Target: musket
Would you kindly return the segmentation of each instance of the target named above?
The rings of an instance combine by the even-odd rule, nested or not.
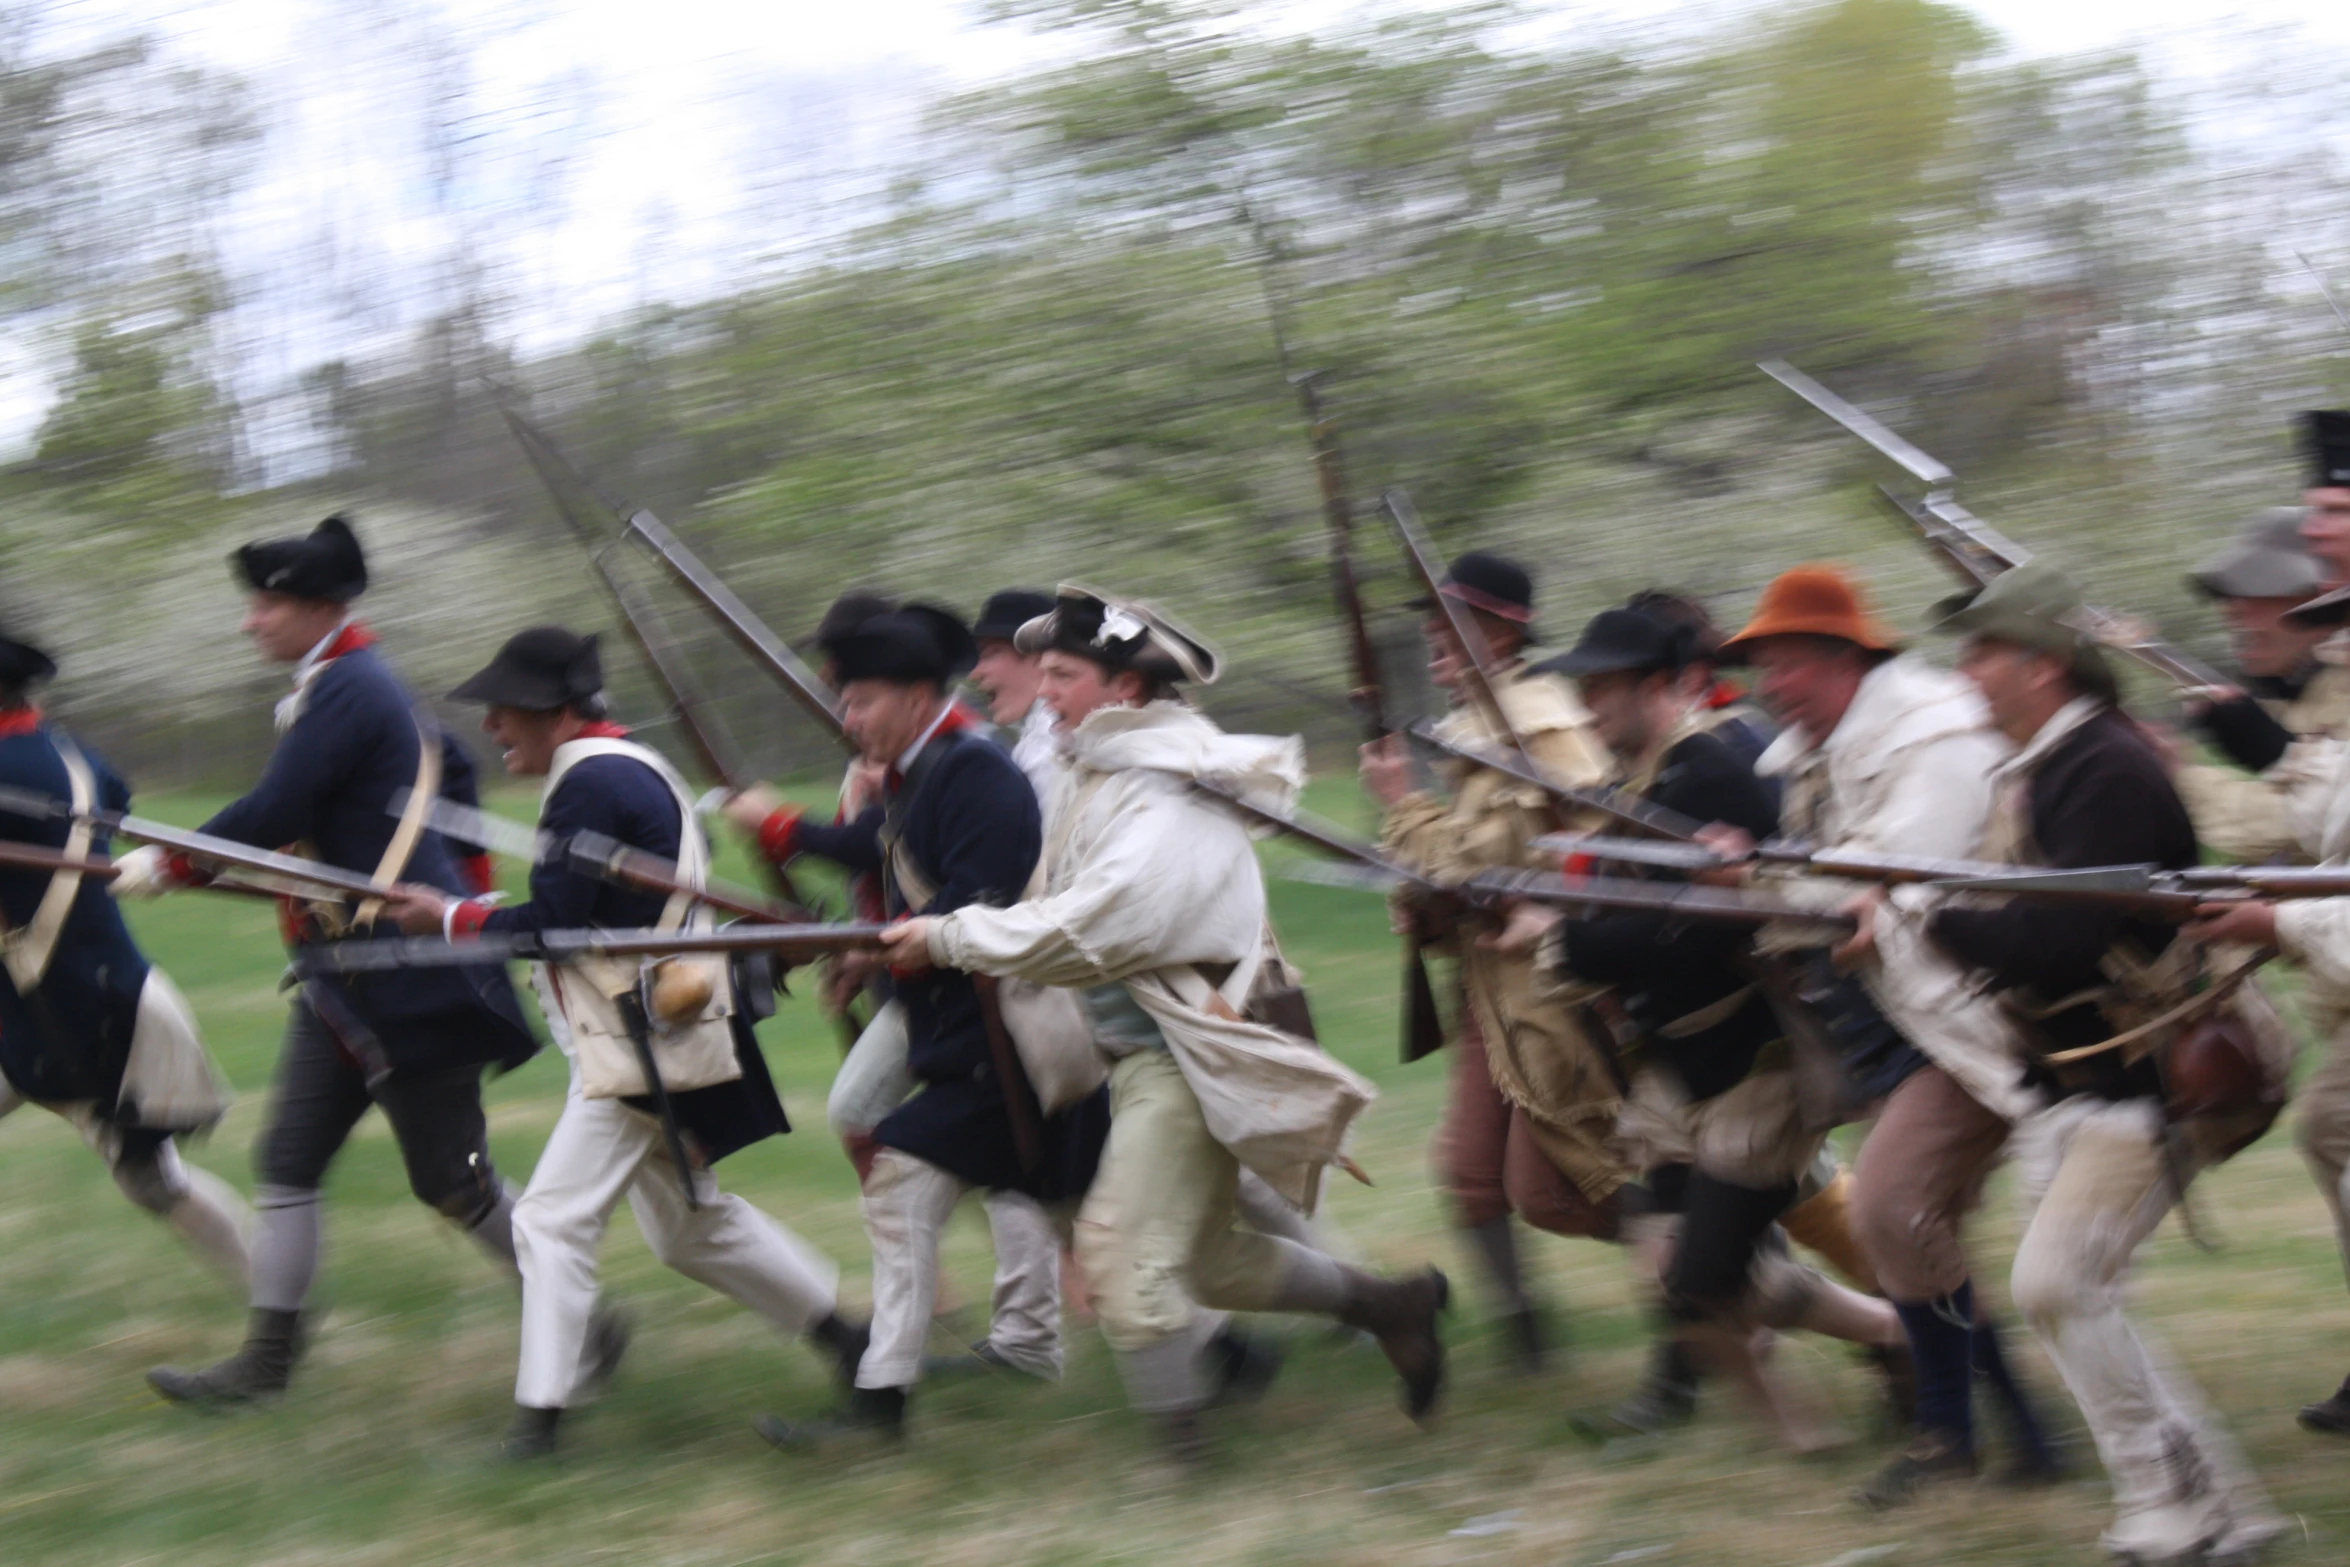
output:
[[[715,616],[723,628],[836,740],[853,753],[858,749],[843,727],[836,696],[804,661],[758,617],[649,510],[639,509],[629,516],[625,532],[630,537],[654,554],[678,581]]]
[[[1382,666],[1371,632],[1353,557],[1353,505],[1346,481],[1334,420],[1325,409],[1318,388],[1319,371],[1292,375],[1307,422],[1313,465],[1330,545],[1330,573],[1334,601],[1346,635],[1354,682],[1350,698],[1360,714],[1367,739],[1377,742],[1393,729],[1386,710]]]
[[[111,881],[118,873],[112,861],[70,855],[61,850],[40,846],[0,841],[0,866],[71,873],[102,881]]]
[[[12,786],[0,786],[0,812],[36,820],[83,819],[114,834],[190,855],[195,858],[248,870],[307,889],[304,895],[336,894],[362,899],[379,898],[389,889],[361,874],[313,860],[257,848],[193,830],[175,828],[132,815],[101,809],[78,813],[67,800]]]
[[[1458,890],[1492,904],[1521,899],[1560,907],[1629,910],[1659,913],[1696,922],[1752,926],[1769,923],[1793,926],[1824,937],[1840,939],[1856,930],[1853,916],[1825,913],[1764,895],[1694,884],[1592,876],[1571,876],[1553,872],[1493,870],[1472,877]]]
[[[841,952],[879,948],[887,926],[873,923],[797,924],[738,923],[704,931],[562,929],[537,932],[490,932],[456,941],[426,936],[311,943],[301,948],[304,962],[317,972],[337,975],[512,961],[566,962],[589,956],[656,957],[689,954],[759,952],[774,954],[790,965]]]
[[[1843,879],[1890,884],[1942,883],[1979,878],[2011,878],[2023,872],[2011,863],[1817,848],[1811,844],[1789,840],[1765,840],[1741,856],[1722,855],[1699,844],[1570,832],[1544,835],[1533,841],[1532,848],[1565,856],[1590,856],[1593,860],[1653,866],[1694,874],[1746,865],[1765,865]],[[2350,873],[2345,873],[2345,890],[2350,890]]]
[[[1699,830],[1708,824],[1649,801],[1628,791],[1610,786],[1576,788],[1565,785],[1537,767],[1522,750],[1513,756],[1492,746],[1444,736],[1435,725],[1421,719],[1407,726],[1405,732],[1412,741],[1432,751],[1476,764],[1545,791],[1555,809],[1562,811],[1588,811],[1602,814],[1661,839],[1682,843],[1694,843]]]
[[[2071,869],[2005,868],[2004,873],[1941,879],[1929,884],[1945,890],[2107,906],[2139,914],[2151,919],[2186,920],[2204,906],[2256,900],[2280,901],[2350,896],[2350,869],[2334,867],[2201,867],[2173,870],[2151,865],[2118,865]]]
[[[1508,719],[1492,677],[1496,662],[1487,638],[1464,606],[1441,591],[1441,580],[1430,544],[1409,497],[1398,487],[1383,492],[1382,502],[1413,573],[1462,646],[1471,698],[1509,748],[1532,761],[1525,741]]]
[[[580,869],[612,883],[685,897],[740,917],[769,922],[813,921],[816,916],[807,909],[766,899],[751,891],[716,882],[693,885],[674,862],[621,843],[605,834],[584,830],[560,837],[480,809],[443,799],[429,805],[427,821],[443,834],[482,846],[507,857],[539,864],[561,856]],[[408,794],[404,789],[386,807],[388,815],[401,815]]]
[[[1691,841],[1703,823],[1656,806],[1625,791],[1603,788],[1580,789],[1561,782],[1538,763],[1524,738],[1508,720],[1495,683],[1496,662],[1489,643],[1465,606],[1442,592],[1431,549],[1414,508],[1400,489],[1389,489],[1382,499],[1413,573],[1432,602],[1437,605],[1463,649],[1470,694],[1504,744],[1498,747],[1448,739],[1423,720],[1406,726],[1410,738],[1422,745],[1487,767],[1543,790],[1555,825],[1563,826],[1567,815],[1579,810],[1594,811],[1659,836]]]
[[[681,651],[671,642],[655,611],[606,558],[616,540],[608,538],[575,511],[565,485],[584,492],[618,516],[622,509],[573,466],[534,425],[501,401],[501,410],[510,430],[553,501],[558,514],[587,553],[630,638],[666,692],[707,774],[730,791],[743,788],[752,780],[715,709],[704,706],[694,694],[692,674]],[[800,893],[787,868],[759,856],[764,874],[786,904],[803,909],[813,907]],[[838,1023],[844,1050],[860,1036],[865,1025],[853,1006],[844,1008]],[[826,713],[838,733],[838,721],[827,703]]]
[[[1792,922],[1830,934],[1850,934],[1856,923],[1848,916],[1825,914],[1790,902],[1729,889],[1618,878],[1575,876],[1539,871],[1489,870],[1457,883],[1443,883],[1411,869],[1329,825],[1250,801],[1239,792],[1205,780],[1193,780],[1193,787],[1236,808],[1243,815],[1331,857],[1353,862],[1379,877],[1434,898],[1486,912],[1496,912],[1512,901],[1534,901],[1557,906],[1641,910],[1704,922],[1755,925],[1777,921]]]
[[[1367,739],[1376,743],[1392,730],[1385,711],[1384,676],[1360,592],[1352,551],[1354,512],[1335,424],[1320,398],[1320,371],[1295,371],[1283,295],[1278,283],[1279,245],[1251,204],[1242,199],[1234,214],[1250,231],[1257,253],[1268,322],[1282,375],[1297,392],[1306,421],[1309,447],[1330,546],[1330,573],[1334,602],[1346,633],[1354,683],[1349,695],[1363,722]]]
[[[583,491],[618,517],[627,513],[568,462],[543,433],[510,408],[501,408],[510,430],[554,502],[559,515],[585,551],[620,615],[622,626],[666,691],[707,774],[732,789],[750,781],[716,711],[705,706],[693,693],[693,680],[683,655],[661,627],[659,616],[636,588],[614,569],[607,557],[623,536],[604,532],[574,511],[566,486]]]
[[[1912,525],[1969,586],[1982,587],[2000,573],[2031,560],[2030,553],[1982,524],[1948,498],[1911,501],[1880,485],[1878,496]],[[2235,689],[2235,682],[2209,665],[2153,636],[2127,617],[2094,605],[2084,605],[2073,618],[2075,628],[2109,649],[2133,659],[2188,694]]]
[[[1966,584],[1979,588],[2004,572],[2030,562],[2032,554],[1985,523],[1954,498],[1955,474],[1950,468],[1786,362],[1774,359],[1758,363],[1759,369],[1926,487],[1922,498],[1912,501],[1880,486],[1879,495],[1914,527]],[[2082,610],[2075,628],[2123,656],[2129,656],[2188,693],[2235,689],[2236,682],[2193,657],[2149,635],[2125,617],[2090,605]]]

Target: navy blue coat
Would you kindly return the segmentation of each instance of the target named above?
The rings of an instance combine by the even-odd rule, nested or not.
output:
[[[496,908],[481,923],[484,931],[533,933],[556,929],[652,927],[660,920],[669,897],[665,893],[624,886],[573,865],[560,842],[584,830],[674,862],[681,848],[682,817],[671,789],[653,769],[629,757],[606,755],[586,758],[566,771],[542,810],[540,825],[553,851],[532,868],[529,902]],[[789,1131],[788,1120],[751,1027],[738,1008],[733,1024],[736,1054],[744,1075],[736,1081],[670,1095],[673,1114],[707,1159],[713,1162],[758,1140]],[[631,1098],[624,1102],[651,1113],[650,1098]]]
[[[12,981],[0,976],[0,1073],[21,1095],[38,1099],[97,1102],[106,1111],[116,1102],[135,1027],[138,1002],[149,969],[103,880],[82,879],[41,982],[30,995],[20,995]],[[67,800],[71,787],[51,727],[46,724],[0,739],[0,785]],[[52,880],[48,871],[0,867],[0,911],[12,929],[31,921]],[[57,849],[64,848],[71,825],[63,818],[41,821],[0,812],[0,840]],[[85,751],[101,810],[127,811],[131,790],[101,760]],[[92,856],[109,853],[109,836],[99,831],[89,841]]]
[[[1079,1195],[1089,1186],[1108,1127],[1106,1090],[1043,1123],[1043,1155],[1036,1169],[1023,1171],[973,980],[962,971],[932,969],[894,985],[907,1015],[910,1069],[923,1087],[875,1128],[875,1140],[936,1165],[977,1186],[1023,1190],[1048,1200]],[[968,729],[951,729],[933,737],[917,760],[910,795],[891,801],[906,850],[934,890],[932,901],[911,912],[941,915],[970,904],[1000,906],[1019,901],[1042,851],[1041,815],[1031,784],[1000,746]],[[891,913],[909,911],[908,899],[885,870],[884,809],[877,806],[850,823],[822,827],[801,825],[792,846],[861,872],[884,872]],[[1016,1088],[1035,1111],[1034,1096],[1024,1083]]]
[[[281,735],[256,786],[203,825],[203,832],[269,850],[300,845],[326,864],[373,876],[398,825],[387,807],[417,776],[420,741],[411,697],[371,647],[333,658],[311,683],[297,721]],[[538,1049],[503,964],[421,969],[326,979],[361,1026],[373,1033],[395,1071],[421,1072],[471,1064],[519,1065]],[[451,845],[429,829],[421,835],[400,879],[461,895],[469,892]],[[386,920],[367,933],[378,940],[399,935]]]

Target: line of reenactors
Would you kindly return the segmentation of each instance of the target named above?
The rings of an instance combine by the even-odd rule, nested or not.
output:
[[[150,1374],[167,1400],[227,1408],[282,1393],[306,1351],[326,1172],[371,1104],[385,1111],[416,1195],[471,1237],[522,1292],[513,1458],[557,1452],[564,1416],[615,1373],[630,1333],[596,1285],[602,1233],[624,1195],[656,1256],[810,1344],[845,1390],[832,1415],[756,1422],[782,1448],[900,1435],[922,1377],[979,1368],[1049,1379],[1062,1371],[1064,1259],[1084,1286],[1132,1402],[1183,1465],[1211,1452],[1209,1411],[1265,1392],[1281,1355],[1234,1313],[1326,1315],[1380,1345],[1413,1419],[1430,1419],[1444,1388],[1444,1274],[1374,1275],[1309,1216],[1374,1088],[1320,1047],[1272,925],[1252,830],[1293,819],[1305,761],[1298,739],[1224,733],[1192,699],[1223,672],[1212,645],[1148,602],[1079,585],[996,593],[970,622],[938,605],[848,594],[814,637],[856,755],[829,819],[755,786],[714,803],[777,866],[810,855],[842,868],[872,933],[825,972],[830,1005],[871,1006],[827,1107],[858,1174],[873,1260],[870,1319],[843,1316],[832,1263],[714,1179],[717,1161],[788,1126],[752,1027],[773,1006],[774,974],[691,944],[714,924],[704,808],[673,766],[608,715],[597,638],[547,626],[518,633],[450,699],[478,706],[511,774],[545,781],[526,900],[504,901],[445,809],[479,804],[471,764],[396,678],[356,611],[368,567],[347,523],[238,550],[247,635],[293,677],[262,778],[200,832],[367,877],[367,895],[281,897],[294,985],[250,1210],[175,1146],[219,1120],[228,1094],[176,989],[141,956],[115,902],[185,888],[268,889],[220,858],[154,844],[104,859],[129,790],[36,705],[54,664],[30,642],[0,636],[0,836],[56,862],[1,864],[0,1114],[30,1101],[71,1119],[129,1194],[250,1294],[246,1340],[215,1366]],[[1440,1184],[1522,1366],[1539,1367],[1549,1340],[1515,1225],[1624,1244],[1653,1304],[1656,1344],[1639,1387],[1577,1422],[1596,1442],[1649,1438],[1690,1418],[1705,1379],[1736,1386],[1795,1450],[1837,1439],[1767,1365],[1770,1336],[1800,1328],[1864,1346],[1910,1436],[1859,1499],[1880,1508],[1979,1472],[1974,1389],[1988,1388],[2013,1439],[2004,1482],[2046,1484],[2067,1468],[2011,1365],[1963,1236],[1992,1169],[2013,1156],[2029,1215],[2008,1292],[2084,1414],[2117,1500],[2106,1549],[2135,1563],[2250,1560],[2285,1529],[2221,1424],[2122,1303],[2131,1258],[2195,1177],[2261,1136],[2281,1106],[2294,1045],[2252,975],[2275,952],[2302,967],[2328,1037],[2350,1038],[2350,898],[2213,898],[2184,919],[2142,902],[1859,875],[1903,857],[2011,868],[2189,870],[2203,857],[2350,859],[2350,415],[2312,416],[2318,481],[2195,572],[2235,634],[2242,686],[2192,693],[2193,725],[2224,766],[2131,716],[2075,586],[2036,562],[1935,609],[1956,673],[1913,654],[1840,567],[1796,567],[1726,636],[1698,600],[1658,590],[1596,615],[1563,654],[1539,654],[1531,572],[1486,551],[1459,556],[1421,607],[1431,676],[1452,699],[1432,773],[1396,738],[1363,748],[1400,930],[1457,974],[1449,1098],[1435,1141]],[[480,1083],[539,1049],[497,942],[632,930],[678,937],[659,960],[586,946],[532,967],[543,1019],[571,1068],[563,1114],[521,1192],[492,1163]],[[948,1215],[982,1193],[998,1256],[989,1331],[967,1357],[926,1356]],[[2350,1043],[2304,1089],[2301,1141],[2350,1254]],[[1704,863],[1642,860],[1600,829],[1666,815],[1696,823]],[[441,955],[353,969],[303,961],[341,943],[400,941]],[[670,868],[653,887],[553,847],[594,839]],[[1562,870],[1561,891],[1467,900],[1491,873]],[[2301,1420],[2350,1435],[2350,1381]],[[1836,1125],[1874,1121],[1850,1170],[1828,1148]],[[1705,914],[1666,895],[1691,879],[1720,891]]]

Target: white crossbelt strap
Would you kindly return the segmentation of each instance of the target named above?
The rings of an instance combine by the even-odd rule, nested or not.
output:
[[[79,871],[61,869],[54,872],[30,923],[7,931],[4,938],[6,970],[19,995],[29,995],[42,981],[83,878]],[[91,769],[69,738],[58,732],[52,736],[67,775],[74,818],[62,852],[74,859],[86,858],[93,831],[90,815],[95,803],[95,784]]]
[[[677,867],[680,881],[693,888],[704,887],[710,868],[710,852],[707,837],[700,829],[690,788],[661,754],[633,741],[607,737],[574,738],[558,748],[542,793],[542,811],[569,770],[580,762],[596,756],[623,756],[651,768],[670,790],[682,815]],[[682,928],[695,901],[682,892],[670,898],[655,929],[667,931]]]

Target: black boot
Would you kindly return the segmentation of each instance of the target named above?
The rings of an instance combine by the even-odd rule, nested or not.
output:
[[[497,1457],[508,1462],[526,1462],[554,1457],[558,1450],[557,1427],[563,1412],[561,1408],[538,1408],[530,1406],[517,1406],[515,1417],[496,1449]]]
[[[1687,1424],[1694,1416],[1697,1403],[1699,1375],[1685,1343],[1669,1331],[1655,1340],[1642,1382],[1633,1393],[1607,1410],[1570,1416],[1570,1425],[1586,1439],[1602,1444],[1633,1438],[1645,1438]]]
[[[839,1413],[819,1420],[796,1422],[769,1415],[756,1418],[753,1428],[772,1445],[783,1450],[806,1451],[834,1445],[845,1439],[876,1438],[893,1443],[903,1438],[907,1395],[905,1388],[859,1389],[854,1389]]]
[[[855,1376],[871,1339],[867,1325],[852,1323],[834,1313],[828,1315],[809,1330],[806,1336],[831,1364],[836,1379],[844,1390],[853,1391]]]
[[[617,1307],[600,1303],[591,1315],[582,1363],[574,1395],[577,1399],[593,1399],[608,1387],[631,1344],[633,1331],[629,1317]]]
[[[1196,1475],[1205,1469],[1213,1459],[1215,1446],[1196,1410],[1178,1410],[1154,1417],[1160,1449],[1180,1478]]]
[[[2341,1388],[2325,1400],[2305,1406],[2298,1412],[2298,1422],[2304,1429],[2322,1434],[2350,1435],[2350,1378],[2346,1378]]]
[[[282,1395],[305,1346],[298,1311],[253,1310],[247,1338],[235,1355],[197,1372],[162,1366],[150,1371],[147,1378],[153,1390],[168,1400],[212,1410],[243,1406]]]
[[[1915,1363],[1910,1346],[1906,1341],[1895,1345],[1871,1345],[1865,1347],[1864,1357],[1880,1377],[1891,1432],[1895,1434],[1909,1431],[1917,1425],[1918,1393]]]
[[[1203,1354],[1210,1379],[1209,1407],[1251,1404],[1262,1398],[1282,1369],[1284,1358],[1278,1346],[1227,1327],[1212,1339]]]
[[[1549,1339],[1541,1309],[1531,1303],[1508,1311],[1502,1319],[1508,1363],[1520,1374],[1540,1374],[1547,1366]]]
[[[1424,1422],[1433,1412],[1444,1384],[1445,1352],[1437,1321],[1449,1302],[1449,1283],[1442,1271],[1432,1268],[1402,1279],[1390,1279],[1347,1268],[1348,1296],[1336,1315],[1341,1322],[1372,1335],[1403,1381],[1403,1407],[1412,1420]]]

